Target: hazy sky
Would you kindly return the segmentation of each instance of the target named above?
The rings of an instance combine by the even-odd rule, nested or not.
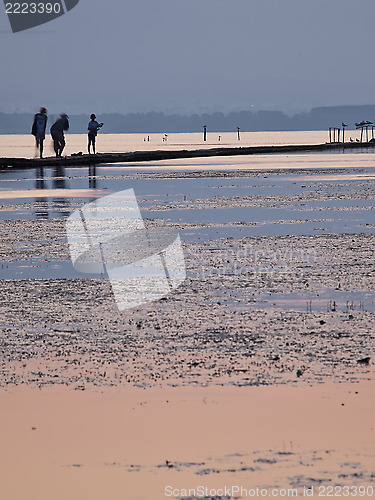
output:
[[[292,111],[323,105],[356,104],[375,104],[374,40],[375,0],[82,0],[76,7],[58,19],[36,28],[13,35],[1,1],[0,7],[0,50],[1,78],[0,111],[33,111],[43,105],[52,113],[63,111],[70,113],[149,111],[181,112],[185,113],[258,109],[277,109]]]

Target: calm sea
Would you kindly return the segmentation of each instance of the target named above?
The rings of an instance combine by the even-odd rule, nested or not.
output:
[[[191,149],[226,146],[234,147],[239,146],[277,145],[288,144],[315,144],[328,142],[328,131],[300,131],[298,132],[248,132],[240,133],[240,141],[237,137],[237,133],[208,133],[207,142],[203,142],[203,133],[161,134],[99,134],[97,141],[97,152],[126,152],[130,151],[164,149],[170,150],[179,149]],[[34,136],[30,135],[0,135],[0,157],[20,157],[33,158],[36,154]],[[83,134],[71,134],[67,133],[65,155],[80,152],[87,153],[87,136]],[[53,156],[52,139],[47,135],[45,145],[45,156]],[[347,138],[351,137],[355,139],[359,132],[347,130]]]

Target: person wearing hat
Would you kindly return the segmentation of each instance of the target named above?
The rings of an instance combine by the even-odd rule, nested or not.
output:
[[[35,114],[33,123],[32,128],[32,135],[34,135],[36,140],[36,146],[40,153],[40,158],[43,158],[43,151],[45,136],[45,132],[48,119],[47,115],[47,111],[45,107],[41,107],[39,113]]]
[[[96,116],[95,114],[91,114],[90,119],[91,120],[88,125],[88,153],[91,154],[90,151],[90,146],[92,145],[93,150],[93,154],[96,154],[96,150],[95,148],[96,142],[96,138],[99,127],[100,129],[103,125],[103,123],[98,123],[96,120]]]
[[[69,128],[69,123],[68,116],[63,112],[60,116],[52,126],[50,130],[51,135],[54,143],[54,150],[57,157],[61,157],[63,151],[65,147],[65,142],[64,131],[67,131]]]

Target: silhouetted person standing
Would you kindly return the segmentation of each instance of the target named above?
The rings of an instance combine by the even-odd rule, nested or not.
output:
[[[103,127],[103,123],[97,123],[95,114],[91,114],[90,119],[91,120],[88,125],[88,152],[90,155],[90,146],[92,145],[93,150],[93,154],[96,154],[96,149],[95,149],[97,133],[99,128]]]
[[[47,112],[46,108],[42,107],[39,113],[35,114],[33,123],[32,128],[32,135],[34,135],[36,140],[36,146],[40,154],[40,158],[43,158],[43,151],[47,121],[48,121]]]
[[[54,143],[54,150],[57,157],[61,157],[63,151],[65,146],[65,142],[64,131],[67,131],[69,128],[69,124],[68,117],[64,112],[60,116],[52,126],[50,130],[51,135]]]

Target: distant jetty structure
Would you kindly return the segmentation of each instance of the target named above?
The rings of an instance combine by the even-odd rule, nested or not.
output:
[[[340,137],[341,129],[336,127],[329,127],[329,142],[330,144],[335,143],[339,143],[340,141]],[[343,144],[344,142],[344,127],[343,129]],[[336,137],[337,135],[337,139],[336,141]]]
[[[369,142],[369,128],[371,128],[372,140],[374,139],[374,130],[375,124],[374,122],[366,121],[361,121],[363,122],[355,123],[355,125],[357,130],[361,130],[361,135],[360,142],[364,142],[363,141],[364,132],[366,135],[366,142]]]
[[[359,142],[363,144],[363,142],[367,143],[374,140],[374,133],[375,123],[370,121],[363,121],[355,123],[356,130],[361,130],[361,134]],[[342,131],[342,143],[345,143],[345,129],[348,125],[342,121],[342,129],[338,127],[329,127],[329,144],[335,144],[340,143],[340,135]],[[369,129],[371,129],[371,140],[369,137]],[[364,141],[364,136],[366,136],[366,140]]]

